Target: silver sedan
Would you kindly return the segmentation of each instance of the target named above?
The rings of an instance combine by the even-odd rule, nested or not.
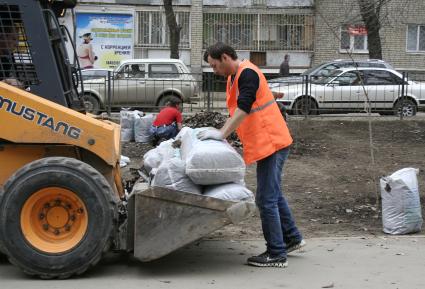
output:
[[[425,83],[414,82],[403,78],[401,74],[391,69],[383,68],[346,68],[335,70],[327,77],[300,84],[274,83],[269,85],[276,99],[282,103],[286,107],[288,111],[297,114],[339,113],[368,111],[368,107],[373,112],[377,112],[381,114],[393,114],[407,116],[414,116],[418,110],[425,110],[425,91],[421,91],[425,87]]]

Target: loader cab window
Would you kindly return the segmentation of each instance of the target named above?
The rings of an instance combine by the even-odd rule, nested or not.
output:
[[[38,82],[37,76],[33,65],[25,31],[18,6],[14,5],[0,5],[0,81],[2,81],[20,88],[25,88],[32,84],[37,84]]]

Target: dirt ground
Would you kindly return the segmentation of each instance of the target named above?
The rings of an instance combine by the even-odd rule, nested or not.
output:
[[[331,117],[306,119],[290,118],[288,123],[295,141],[289,159],[285,165],[283,182],[284,190],[298,225],[305,237],[350,236],[383,235],[379,194],[379,178],[406,167],[420,168],[419,187],[421,194],[422,214],[425,215],[425,118],[417,118],[401,121],[394,118],[374,118],[372,122],[372,140],[369,133],[369,123],[365,117]],[[259,215],[255,215],[238,225],[231,225],[208,236],[215,239],[249,239],[262,237]],[[152,147],[146,144],[132,143],[124,143],[122,154],[131,158],[131,164],[123,170],[124,180],[130,180],[136,176],[134,168],[141,167],[143,154]],[[246,181],[248,188],[255,192],[256,186],[255,164],[247,168]],[[371,155],[371,142],[373,149],[374,164]]]

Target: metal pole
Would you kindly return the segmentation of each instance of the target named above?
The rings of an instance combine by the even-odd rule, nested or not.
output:
[[[399,106],[400,110],[400,120],[403,120],[403,108],[402,110],[405,100],[405,86],[406,72],[403,72],[402,75],[402,80],[401,95],[400,102],[401,102]]]
[[[108,76],[107,82],[108,96],[107,113],[110,118],[111,115],[111,84],[111,78],[112,80],[111,73],[113,72],[109,71],[108,72],[107,78]]]
[[[308,113],[309,101],[308,94],[309,76],[307,75],[305,75],[305,104],[303,108],[304,110],[304,117],[307,118]]]
[[[207,75],[207,110],[209,113],[211,106],[211,97],[212,81],[212,75],[213,74],[209,73]]]
[[[260,29],[261,25],[260,27],[260,14],[257,14],[257,51],[260,51],[260,35],[261,37]]]

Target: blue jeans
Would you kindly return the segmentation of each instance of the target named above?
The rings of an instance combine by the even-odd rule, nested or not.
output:
[[[159,139],[161,138],[170,139],[175,137],[178,133],[177,125],[174,123],[171,124],[167,126],[158,126],[160,127],[151,126],[150,131],[153,136]]]
[[[284,148],[265,158],[257,162],[257,184],[256,203],[259,209],[262,225],[263,234],[266,241],[267,251],[274,256],[282,256],[286,257],[286,244],[295,241],[301,241],[302,236],[297,228],[288,204],[282,192],[281,182],[283,165],[289,154],[289,148]]]

